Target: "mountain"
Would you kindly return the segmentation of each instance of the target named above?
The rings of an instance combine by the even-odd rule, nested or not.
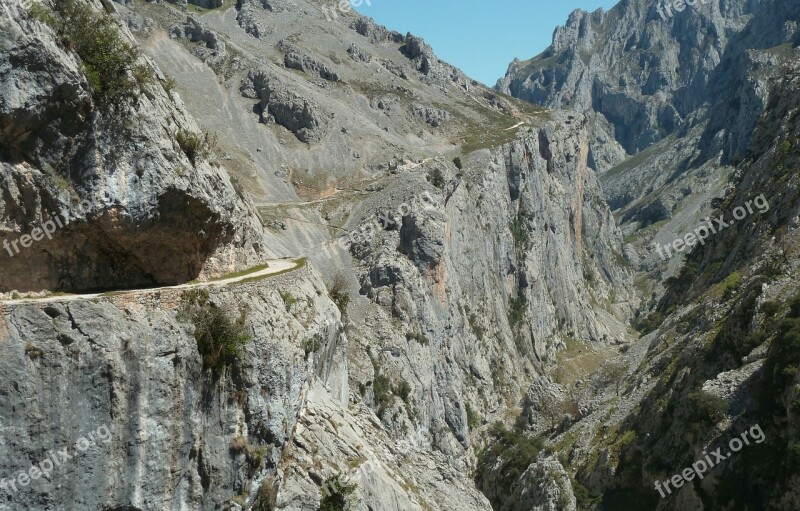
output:
[[[2,353],[2,465],[8,476],[5,504],[11,509],[341,509],[345,500],[362,509],[491,509],[473,478],[484,444],[501,423],[514,428],[523,403],[552,367],[560,350],[577,343],[610,354],[633,337],[628,325],[636,304],[622,239],[589,161],[588,137],[584,115],[548,111],[486,88],[438,58],[421,38],[388,30],[352,12],[331,12],[323,2],[276,0],[217,5],[59,0],[0,9],[0,115],[3,215],[1,236],[11,249],[0,280]],[[74,457],[42,477],[22,474],[62,447]],[[525,494],[531,503],[550,503],[550,489]]]
[[[625,254],[634,262],[636,287],[644,304],[633,323],[644,335],[608,364],[617,374],[601,371],[569,392],[576,414],[554,428],[542,427],[536,434],[545,438],[573,481],[580,509],[794,509],[798,506],[795,414],[797,286],[796,282],[797,208],[797,73],[800,68],[800,6],[795,1],[700,3],[662,18],[657,2],[626,1],[607,12],[574,12],[565,27],[557,28],[551,47],[530,61],[514,61],[496,89],[554,109],[585,114],[590,121],[591,166],[598,171],[605,197],[625,234]],[[701,477],[690,467],[720,446],[725,460]],[[748,432],[759,438],[738,453],[737,444]],[[543,392],[531,415],[549,403]]]
[[[788,1],[738,0],[684,4],[624,0],[608,12],[574,12],[543,55],[515,63],[492,90],[440,59],[422,38],[389,30],[347,8],[320,0],[153,0],[16,0],[0,8],[0,247],[0,415],[3,507],[13,510],[463,510],[798,509],[800,288],[798,284],[800,4]]]

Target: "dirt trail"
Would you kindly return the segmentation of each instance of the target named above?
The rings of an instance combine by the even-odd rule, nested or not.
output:
[[[267,260],[268,267],[263,269],[223,279],[204,282],[197,282],[184,284],[143,289],[113,291],[101,293],[55,295],[36,298],[26,298],[7,300],[0,300],[0,305],[13,305],[33,303],[67,302],[81,300],[91,300],[112,294],[119,295],[129,295],[144,294],[162,290],[184,290],[213,287],[220,287],[240,282],[245,280],[263,277],[278,273],[295,270],[302,266],[302,262],[287,259]]]

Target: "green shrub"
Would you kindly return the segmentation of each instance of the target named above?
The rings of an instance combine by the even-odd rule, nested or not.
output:
[[[700,390],[689,393],[687,397],[687,404],[690,415],[690,422],[696,426],[711,427],[722,419],[728,411],[727,403],[722,399],[712,394]]]
[[[216,144],[216,136],[211,135],[207,132],[201,135],[184,130],[179,130],[175,136],[176,141],[181,149],[194,166],[200,158],[207,160],[211,155]]]
[[[134,64],[140,55],[136,47],[124,41],[113,18],[106,13],[94,11],[87,4],[74,0],[53,0],[53,11],[37,4],[29,10],[31,17],[48,25],[55,31],[63,46],[77,54],[81,61],[83,72],[92,89],[93,95],[98,101],[107,105],[115,105],[133,95],[137,89],[152,81],[152,74],[147,66]]]
[[[423,334],[411,332],[407,332],[406,335],[407,340],[411,341],[412,340],[424,346],[428,346],[429,342],[428,338]]]
[[[267,477],[262,482],[256,494],[255,500],[252,507],[251,506],[250,511],[274,511],[274,504],[277,498],[275,486],[273,478]]]
[[[461,160],[460,157],[457,157],[453,159],[453,162],[457,169],[461,170],[462,168],[463,170],[463,165]]]
[[[474,430],[480,423],[480,415],[473,410],[471,406],[470,406],[468,402],[465,406],[468,426],[470,430]]]
[[[321,349],[322,345],[321,341],[314,338],[307,338],[302,342],[302,347],[306,355],[317,352]]]
[[[770,347],[765,365],[765,374],[763,394],[761,401],[762,407],[766,414],[772,409],[780,409],[781,398],[795,378],[800,366],[800,317],[788,317],[778,325],[778,332]],[[795,315],[790,312],[790,316]]]
[[[792,144],[790,140],[785,140],[779,145],[778,150],[779,156],[782,158],[786,158],[790,153],[792,148]]]
[[[279,293],[283,301],[286,308],[287,312],[291,309],[292,305],[296,304],[297,300],[291,292],[286,292],[280,291]]]
[[[350,301],[350,297],[346,289],[346,281],[344,277],[341,273],[337,273],[329,290],[329,294],[332,300],[336,305],[343,317],[347,316],[347,309]]]
[[[337,307],[340,311],[343,316],[347,316],[347,311],[350,299],[349,295],[342,293],[332,293],[332,298]]]
[[[742,276],[741,272],[737,271],[727,277],[723,284],[726,295],[726,297],[730,295],[741,287],[742,280]]]
[[[776,301],[767,301],[763,303],[761,310],[764,314],[766,318],[771,318],[777,315],[781,308],[781,304]]]
[[[173,77],[167,77],[163,83],[162,85],[165,91],[169,96],[175,90],[177,86],[177,82],[175,78]]]
[[[602,495],[598,496],[593,496],[586,487],[576,480],[572,479],[572,483],[573,491],[576,499],[577,509],[581,510],[588,509],[594,509],[601,504],[603,499]]]
[[[346,511],[350,508],[348,501],[349,496],[355,491],[356,485],[344,483],[342,476],[338,475],[331,478],[327,479],[323,486],[323,497],[320,503],[319,511]]]
[[[246,312],[241,312],[238,318],[234,318],[234,311],[229,307],[222,307],[211,302],[207,291],[191,291],[184,294],[184,303],[178,316],[195,324],[195,338],[199,352],[203,359],[204,368],[210,370],[218,377],[228,366],[235,363],[241,358],[244,346],[252,339],[245,324],[246,320]]]
[[[633,325],[636,330],[643,335],[649,334],[659,328],[665,319],[664,315],[659,311],[655,311],[640,320],[634,320]]]
[[[530,238],[529,232],[527,227],[526,216],[522,211],[515,217],[514,221],[509,223],[509,229],[511,233],[518,250],[524,250],[527,246],[529,244]]]
[[[485,329],[480,325],[478,317],[473,313],[468,314],[468,321],[473,332],[479,341],[481,341],[484,339]]]
[[[444,188],[446,181],[444,175],[439,167],[434,167],[429,173],[427,178],[430,183],[434,186],[440,189]]]
[[[607,386],[614,385],[616,394],[619,394],[625,376],[629,367],[627,363],[621,362],[608,362],[602,366],[599,372],[600,381],[603,386]]]
[[[397,395],[402,399],[404,403],[408,404],[408,398],[410,394],[411,390],[409,383],[405,381],[401,381],[398,385],[394,387],[393,391]]]
[[[509,311],[508,316],[509,322],[512,327],[516,327],[522,320],[524,316],[526,302],[524,297],[520,296],[519,298],[511,298],[509,302]]]
[[[373,384],[374,403],[378,411],[378,415],[382,415],[386,408],[392,402],[391,381],[387,376],[376,370],[375,376]]]

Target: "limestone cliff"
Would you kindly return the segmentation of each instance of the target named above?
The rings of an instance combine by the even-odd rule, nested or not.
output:
[[[2,240],[14,242],[58,215],[65,226],[0,264],[3,307],[0,315],[2,452],[0,465],[10,478],[104,426],[112,433],[56,471],[4,495],[9,509],[314,509],[339,498],[360,509],[489,510],[493,494],[473,480],[496,424],[512,424],[550,373],[561,351],[577,342],[605,351],[630,339],[627,323],[636,304],[621,236],[592,168],[585,115],[544,110],[483,87],[443,61],[417,36],[393,32],[351,12],[328,21],[318,2],[273,0],[225,5],[190,17],[168,2],[85,3],[98,16],[110,16],[116,36],[137,51],[123,74],[132,94],[114,104],[102,103],[88,57],[46,16],[60,5],[49,1],[30,11],[18,5],[0,11],[0,141]],[[308,257],[307,267],[225,285],[212,279],[285,256]],[[233,339],[248,342],[220,369],[201,354],[211,328],[234,329]],[[521,484],[514,490],[543,505],[576,498],[560,481],[533,495]],[[526,481],[537,481],[558,463],[548,459],[524,472]],[[204,292],[207,318],[187,313]],[[110,291],[86,297],[56,292]]]

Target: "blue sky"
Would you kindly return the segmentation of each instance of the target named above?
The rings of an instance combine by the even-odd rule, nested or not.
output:
[[[379,23],[403,33],[409,32],[422,37],[432,46],[439,57],[460,68],[471,77],[491,86],[504,75],[509,63],[516,57],[524,60],[537,55],[551,43],[553,30],[566,22],[569,13],[578,8],[591,11],[601,7],[608,10],[619,0],[503,0],[499,1],[457,0],[369,0],[370,6],[363,0],[357,9],[361,14],[372,17]]]

